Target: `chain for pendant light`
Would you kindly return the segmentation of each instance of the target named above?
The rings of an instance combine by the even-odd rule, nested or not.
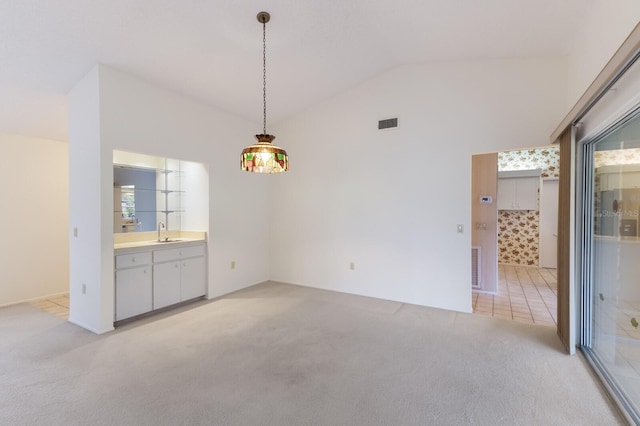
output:
[[[266,131],[266,119],[267,115],[266,102],[266,19],[262,18],[263,28],[263,134],[267,134]]]

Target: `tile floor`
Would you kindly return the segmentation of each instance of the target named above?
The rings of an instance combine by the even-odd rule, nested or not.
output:
[[[529,323],[551,326],[556,326],[557,306],[557,273],[555,269],[505,265],[499,264],[498,269],[498,295],[492,295],[473,293],[473,313]]]
[[[62,295],[34,301],[30,302],[31,305],[38,308],[62,318],[67,320],[69,315],[69,297],[67,293],[66,295]]]

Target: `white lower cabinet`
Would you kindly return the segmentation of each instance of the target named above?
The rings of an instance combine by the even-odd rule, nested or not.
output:
[[[116,280],[115,297],[116,301],[115,320],[117,321],[132,317],[152,310],[152,280],[151,265],[141,267],[137,267],[116,271]]]
[[[188,246],[135,252],[116,256],[115,303],[115,321],[121,320],[206,295],[206,277],[205,244],[198,244]]]
[[[203,245],[153,251],[154,271],[154,310],[162,307],[206,295],[206,280],[205,249]]]
[[[181,293],[180,288],[181,274],[179,261],[170,263],[158,264],[153,266],[154,279],[153,288],[153,308],[156,309],[172,305],[181,301]]]
[[[206,294],[205,257],[200,257],[182,261],[181,266],[181,300],[187,300],[192,299]]]

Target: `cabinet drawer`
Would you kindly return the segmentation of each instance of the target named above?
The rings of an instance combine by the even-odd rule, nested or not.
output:
[[[189,246],[171,249],[157,250],[153,251],[153,259],[154,263],[162,262],[185,258],[204,256],[205,252],[205,248],[204,244],[201,245]]]
[[[151,264],[151,252],[139,252],[141,253],[125,254],[116,256],[116,269],[119,269]]]

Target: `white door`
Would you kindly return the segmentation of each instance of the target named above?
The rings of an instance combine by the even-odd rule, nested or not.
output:
[[[557,232],[558,210],[558,180],[543,180],[540,195],[540,217],[539,240],[539,266],[547,268],[557,268]]]

